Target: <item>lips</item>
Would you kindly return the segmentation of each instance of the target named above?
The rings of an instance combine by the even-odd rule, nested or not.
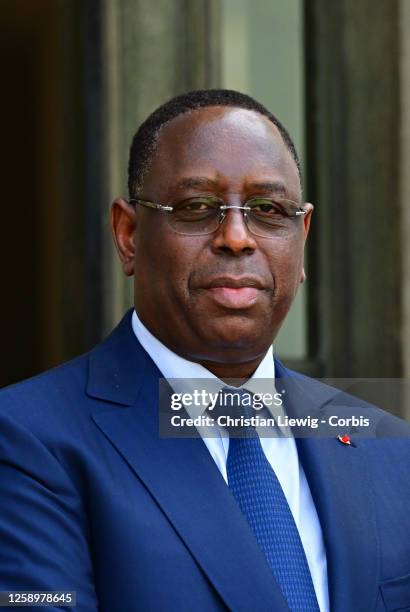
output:
[[[265,287],[263,282],[258,277],[252,276],[243,276],[239,277],[227,276],[224,276],[211,279],[204,284],[204,288],[210,288],[227,287],[234,288],[251,287],[255,287],[259,289],[264,289]]]
[[[260,278],[248,276],[241,277],[220,277],[212,279],[205,284],[204,288],[213,301],[226,308],[237,309],[250,308],[260,297],[262,291],[266,289]]]
[[[259,289],[252,287],[242,287],[238,288],[226,287],[215,287],[208,290],[214,301],[227,308],[238,309],[249,308],[258,300],[260,291]]]

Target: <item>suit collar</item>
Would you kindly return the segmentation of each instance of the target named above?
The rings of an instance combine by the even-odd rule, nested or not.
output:
[[[284,398],[287,413],[292,416],[301,416],[309,414],[313,416],[320,414],[320,410],[340,394],[339,390],[319,382],[287,368],[284,365],[279,359],[275,357],[275,366],[276,384],[278,391],[284,392],[283,398]]]
[[[90,352],[89,359],[89,373],[86,393],[91,397],[126,406],[134,405],[138,396],[141,386],[144,380],[144,373],[147,366],[152,361],[141,346],[132,331],[131,324],[132,309],[130,309],[118,325],[107,338]],[[158,377],[162,375],[158,370]]]

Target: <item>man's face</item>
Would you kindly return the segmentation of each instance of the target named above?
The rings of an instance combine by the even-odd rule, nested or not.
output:
[[[247,229],[241,209],[228,210],[224,221],[213,234],[198,236],[179,235],[168,225],[168,214],[137,205],[135,213],[129,210],[127,215],[135,215],[131,244],[135,245],[135,253],[130,249],[127,262],[122,254],[125,271],[135,276],[135,304],[138,315],[147,328],[169,348],[188,359],[201,362],[232,363],[253,361],[264,354],[276,335],[290,307],[303,276],[303,251],[311,214],[311,205],[307,215],[291,219],[289,231],[267,238],[254,235]],[[214,106],[183,114],[169,122],[161,131],[157,148],[145,177],[142,192],[138,194],[142,199],[171,205],[188,198],[205,195],[216,195],[230,205],[243,205],[248,199],[258,196],[289,199],[300,203],[300,183],[296,165],[275,126],[259,113],[242,109]]]

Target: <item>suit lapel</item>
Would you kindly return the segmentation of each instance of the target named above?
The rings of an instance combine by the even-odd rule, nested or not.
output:
[[[95,349],[90,356],[90,371],[87,393],[94,398],[103,399],[92,413],[94,422],[111,442],[147,488],[228,607],[238,611],[274,609],[278,612],[289,612],[288,607],[261,550],[220,473],[201,439],[181,439],[159,438],[158,398],[158,380],[162,375],[135,338],[131,328],[130,312],[105,342]]]
[[[345,446],[335,438],[313,439],[297,439],[298,452],[306,475],[321,524],[327,557],[330,604],[330,609],[335,612],[343,612],[347,610],[374,610],[378,588],[379,564],[378,538],[371,490],[366,469],[364,453],[359,444],[355,447]]]
[[[355,447],[341,444],[334,433],[329,427],[327,437],[308,437],[296,439],[299,457],[304,469],[318,514],[323,534],[327,558],[330,605],[331,612],[344,612],[348,610],[374,610],[378,591],[379,561],[378,538],[373,497],[366,464],[366,455],[362,440],[356,439]],[[319,416],[342,413],[346,409],[334,399],[341,393],[330,387],[287,371],[280,362],[276,362],[276,371],[279,377],[289,377],[292,402],[300,402],[304,406],[285,405],[292,414],[308,413]],[[333,399],[332,406],[329,413],[329,405]]]

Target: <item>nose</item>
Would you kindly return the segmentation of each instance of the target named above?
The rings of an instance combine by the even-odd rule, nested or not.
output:
[[[252,254],[258,246],[255,239],[249,231],[244,218],[243,211],[239,209],[232,208],[225,211],[225,218],[221,223],[213,236],[212,245],[213,250],[220,253],[224,253],[233,255]]]

